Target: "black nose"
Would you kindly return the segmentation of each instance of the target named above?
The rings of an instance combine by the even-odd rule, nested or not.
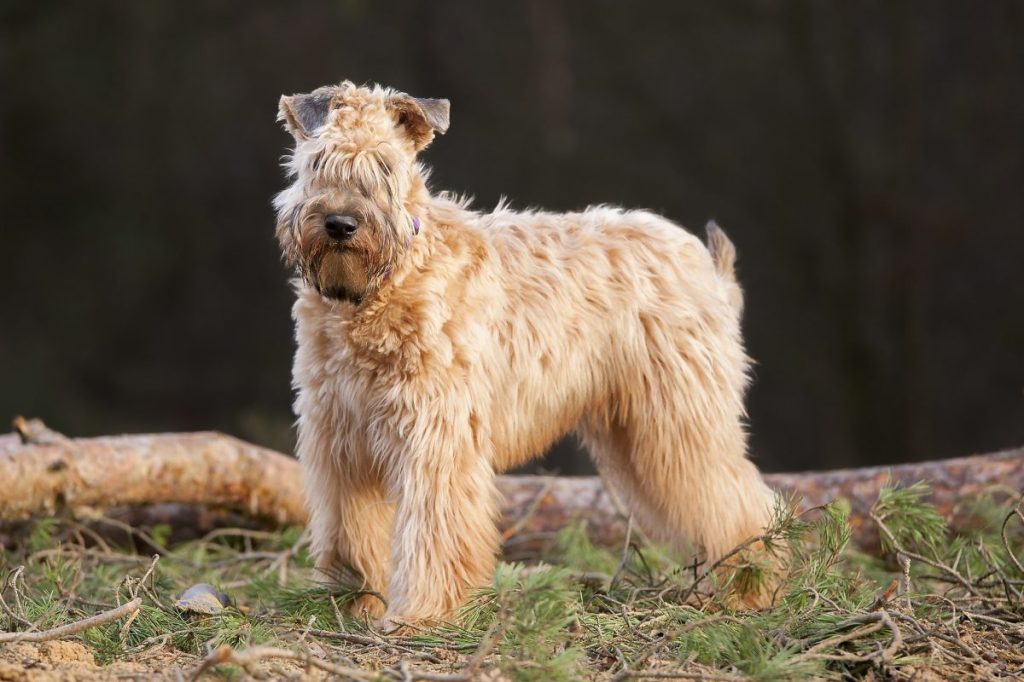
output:
[[[354,217],[337,214],[330,214],[325,219],[325,230],[329,237],[340,240],[348,240],[355,234],[358,228],[358,222]]]

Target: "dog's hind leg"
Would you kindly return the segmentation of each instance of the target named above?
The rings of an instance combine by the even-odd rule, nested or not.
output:
[[[761,535],[770,522],[774,496],[753,464],[744,457],[688,446],[684,440],[646,429],[648,425],[641,425],[592,414],[581,422],[577,431],[606,483],[620,496],[641,527],[657,540],[668,543],[680,550],[703,549],[709,560],[714,560],[749,538]]]
[[[666,371],[663,363],[640,368],[631,378],[630,391],[621,391],[612,400],[587,414],[578,426],[578,433],[592,455],[600,472],[635,515],[640,526],[658,540],[668,542],[680,550],[703,549],[708,562],[712,562],[746,540],[761,535],[771,522],[774,496],[747,455],[738,396],[729,394],[728,382],[704,379],[696,386],[681,385],[698,374],[690,367]],[[744,596],[747,603],[764,603],[763,594]]]

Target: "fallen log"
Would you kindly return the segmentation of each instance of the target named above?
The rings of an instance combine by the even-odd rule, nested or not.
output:
[[[928,500],[957,527],[967,520],[962,503],[986,492],[996,493],[1008,500],[1016,499],[1024,489],[1024,447],[1000,452],[945,460],[887,466],[765,475],[767,483],[780,492],[801,497],[804,508],[822,505],[837,498],[844,498],[850,504],[850,522],[853,540],[861,548],[875,548],[878,544],[878,532],[868,514],[884,486],[908,486],[921,481],[928,482],[932,488]],[[507,524],[515,524],[516,533],[526,542],[531,535],[542,535],[558,529],[576,519],[586,519],[590,536],[597,543],[607,546],[620,545],[626,534],[626,519],[618,504],[597,477],[573,477],[518,476],[502,478],[499,485],[506,499],[502,512]]]
[[[0,521],[11,521],[65,509],[98,508],[175,503],[237,510],[280,525],[303,525],[306,520],[298,462],[288,456],[217,432],[70,439],[53,437],[39,443],[22,443],[18,436],[0,436]],[[986,491],[1003,490],[1009,497],[1024,489],[1024,447],[996,453],[941,461],[842,470],[767,475],[771,486],[803,497],[806,506],[820,505],[838,496],[849,500],[855,540],[866,547],[877,540],[867,515],[882,486],[889,484],[908,485],[924,479],[932,484],[931,501],[956,523],[962,499]],[[585,520],[594,541],[609,546],[621,544],[626,532],[626,518],[615,500],[597,477],[502,476],[498,485],[503,495],[502,524],[508,544],[529,545],[540,541],[577,519]]]
[[[125,505],[146,505],[172,502],[239,509],[253,516],[280,524],[305,524],[305,517],[298,463],[291,457],[216,432],[140,435],[71,439],[54,439],[39,444],[23,443],[15,436],[0,441],[0,520],[23,519],[36,514],[54,514],[58,509],[87,507],[104,508]]]

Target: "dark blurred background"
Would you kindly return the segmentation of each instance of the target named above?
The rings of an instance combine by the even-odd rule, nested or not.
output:
[[[747,297],[746,334],[758,368],[749,401],[753,452],[767,470],[804,469],[946,457],[1024,444],[1024,2],[571,2],[481,3],[420,0],[372,2],[35,2],[0,3],[0,187],[3,260],[0,293],[0,420],[20,413],[39,416],[70,435],[215,428],[290,451],[291,294],[274,239],[270,198],[284,185],[278,159],[291,141],[274,120],[279,96],[346,78],[385,83],[418,95],[452,100],[452,130],[428,150],[435,186],[471,193],[485,210],[506,194],[516,205],[565,210],[602,202],[654,209],[698,232],[713,216],[737,243]],[[585,459],[567,444],[541,465],[562,472],[586,471]]]

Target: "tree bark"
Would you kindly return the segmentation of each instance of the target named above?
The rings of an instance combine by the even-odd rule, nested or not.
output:
[[[11,521],[60,510],[174,503],[233,509],[276,524],[303,525],[306,521],[298,462],[291,457],[219,433],[188,433],[56,440],[39,444],[24,444],[15,436],[0,437],[0,520]],[[769,475],[765,478],[774,488],[801,496],[806,506],[819,505],[839,496],[849,500],[855,541],[864,546],[874,545],[877,537],[867,515],[881,488],[888,483],[907,485],[924,480],[932,485],[931,501],[956,524],[963,498],[989,490],[1017,496],[1024,487],[1024,447],[996,453],[948,460],[880,467]],[[616,501],[597,477],[502,476],[498,486],[503,494],[502,525],[508,546],[523,549],[534,547],[577,518],[585,520],[595,543],[616,546],[625,539],[626,520]]]
[[[822,505],[836,498],[845,498],[851,505],[850,521],[854,543],[865,549],[874,549],[878,543],[878,532],[868,516],[881,488],[887,485],[908,486],[920,481],[928,482],[933,489],[928,499],[955,527],[966,521],[961,503],[972,496],[985,492],[1001,493],[1007,499],[1019,497],[1024,487],[1024,447],[995,453],[945,460],[887,466],[765,475],[768,485],[781,492],[800,496],[804,508]],[[598,477],[559,478],[540,476],[502,477],[499,487],[505,496],[503,516],[507,524],[514,524],[523,541],[554,531],[577,518],[586,519],[591,538],[599,544],[610,546],[622,544],[626,530],[626,518]]]
[[[218,433],[204,432],[196,433],[119,436],[62,440],[37,444],[21,444],[15,436],[0,440],[0,520],[22,519],[35,514],[52,514],[60,508],[95,507],[99,508],[172,502],[233,508],[278,524],[303,524],[306,520],[298,463],[291,457]]]

